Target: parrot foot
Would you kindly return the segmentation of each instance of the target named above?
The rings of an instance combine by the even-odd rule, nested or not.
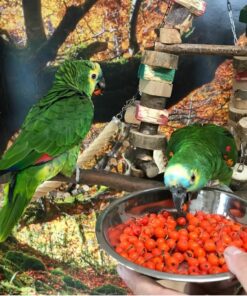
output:
[[[76,179],[75,177],[76,184],[78,184],[80,179],[80,169],[78,165],[76,165]]]

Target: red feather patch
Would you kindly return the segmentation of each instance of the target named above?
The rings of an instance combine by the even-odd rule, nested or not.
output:
[[[39,164],[42,163],[47,162],[53,159],[53,157],[52,157],[47,154],[43,154],[35,163],[35,164]]]
[[[231,146],[226,146],[226,151],[229,152],[231,151]]]

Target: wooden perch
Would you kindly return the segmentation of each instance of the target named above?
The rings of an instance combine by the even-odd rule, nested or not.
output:
[[[130,192],[147,189],[163,186],[165,185],[161,182],[138,178],[135,177],[122,175],[115,173],[105,171],[87,170],[80,170],[80,178],[79,183],[82,184],[94,185],[96,184],[100,185],[104,185],[117,190]],[[75,174],[72,178],[64,177],[63,175],[59,175],[53,179],[57,181],[68,182],[75,182]]]
[[[163,44],[159,42],[155,42],[155,50],[157,51],[174,54],[176,55],[183,54],[205,55],[213,55],[234,56],[247,56],[247,47],[236,46],[228,45],[221,45],[199,44],[175,44],[169,45]]]
[[[79,184],[96,185],[104,185],[116,190],[123,191],[131,192],[141,190],[164,186],[165,185],[161,182],[148,180],[135,177],[127,176],[114,173],[101,170],[98,171],[94,170],[80,170],[80,177]],[[57,182],[76,183],[74,174],[71,178],[59,174],[51,180]],[[5,175],[5,178],[1,177],[0,180],[0,184],[6,183],[7,179]],[[49,186],[46,191],[49,192]],[[54,190],[54,187],[51,188]]]

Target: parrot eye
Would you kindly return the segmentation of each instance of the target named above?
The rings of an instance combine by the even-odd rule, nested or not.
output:
[[[97,75],[96,77],[96,74],[92,74],[91,77],[92,79],[96,79]]]
[[[192,174],[191,178],[191,182],[194,182],[196,178],[195,174]]]

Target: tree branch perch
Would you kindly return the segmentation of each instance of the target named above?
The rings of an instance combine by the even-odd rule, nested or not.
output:
[[[80,170],[80,177],[79,184],[96,185],[104,185],[113,189],[130,192],[164,186],[163,182],[149,180],[140,178],[122,175],[115,173],[109,172],[102,170],[97,171],[95,170]],[[74,174],[71,178],[59,174],[50,181],[57,181],[71,183],[76,183]],[[8,176],[6,175],[0,178],[0,184],[6,183],[8,180]]]
[[[199,44],[177,44],[169,45],[163,44],[159,42],[155,42],[155,50],[157,51],[175,54],[181,54],[208,55],[212,55],[233,56],[247,56],[247,47],[236,46],[228,45],[221,45]]]

